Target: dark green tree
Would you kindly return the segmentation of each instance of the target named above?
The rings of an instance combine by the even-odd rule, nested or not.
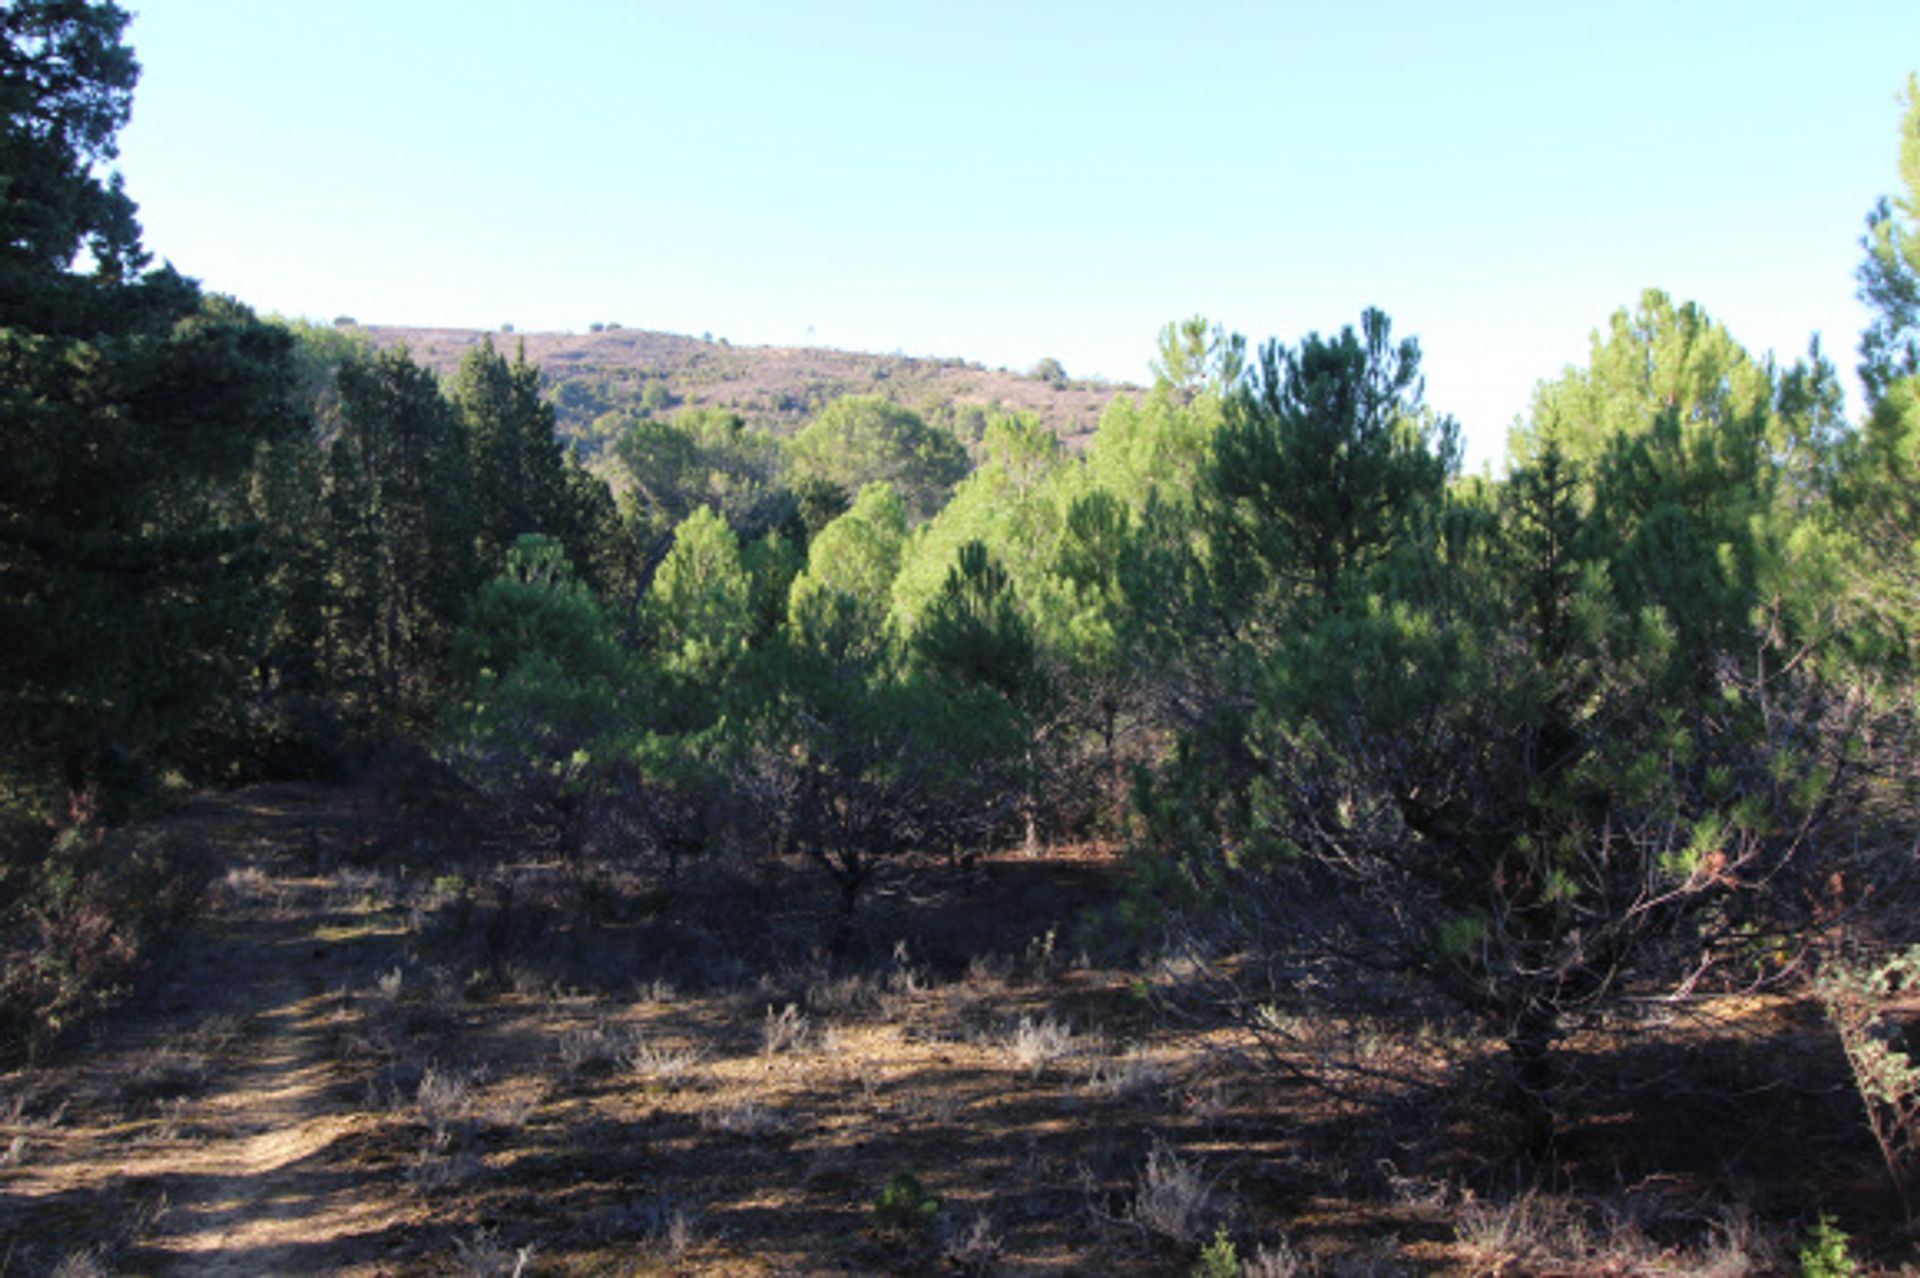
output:
[[[1018,605],[1010,576],[980,540],[962,544],[945,585],[919,619],[911,639],[915,659],[927,670],[960,686],[988,689],[1015,704],[1029,695],[1036,673],[1036,645],[1032,630]]]
[[[1909,76],[1906,92],[1907,107],[1901,125],[1899,172],[1903,190],[1897,195],[1881,199],[1869,215],[1863,246],[1867,254],[1858,272],[1861,298],[1873,314],[1862,340],[1860,374],[1868,392],[1870,409],[1889,401],[1893,384],[1920,375],[1920,78]]]
[[[637,504],[637,516],[651,533],[669,532],[701,507],[710,508],[740,535],[751,538],[782,521],[771,513],[777,501],[778,444],[769,434],[749,427],[740,415],[717,409],[692,407],[666,420],[642,418],[631,421],[615,442],[615,451]]]
[[[1423,409],[1418,344],[1410,338],[1394,344],[1389,319],[1376,309],[1366,311],[1358,333],[1347,327],[1334,339],[1311,334],[1295,349],[1270,341],[1245,379],[1226,402],[1226,420],[1215,438],[1210,483],[1219,518],[1216,563],[1231,592],[1271,607],[1303,593],[1321,608],[1335,604],[1342,583],[1357,580],[1386,558],[1432,508],[1459,459],[1458,428],[1451,418],[1431,416]]]
[[[773,841],[818,865],[838,887],[843,908],[832,941],[837,949],[857,943],[855,912],[862,896],[885,867],[912,851],[979,847],[1007,819],[1016,787],[1009,764],[1020,757],[1021,735],[1003,697],[929,673],[904,660],[893,643],[831,651],[787,632],[750,656],[741,683],[751,690],[732,736],[733,788],[749,798],[761,828],[774,832]]]
[[[558,541],[530,534],[520,538],[508,553],[506,570],[481,588],[453,642],[452,679],[460,694],[449,734],[472,767],[483,776],[504,773],[524,786],[527,773],[547,779],[570,768],[585,767],[598,754],[602,765],[635,723],[638,710],[627,701],[641,683],[610,619],[589,590],[575,578]]]
[[[701,507],[677,527],[672,550],[651,583],[645,603],[645,628],[655,660],[662,672],[703,702],[712,702],[749,648],[756,627],[752,582],[742,558],[739,541],[731,529],[711,508]]]
[[[521,534],[557,535],[568,520],[564,446],[556,436],[554,410],[540,398],[539,369],[527,362],[523,340],[512,363],[494,349],[490,335],[465,355],[448,388],[465,433],[465,448],[471,475],[477,553],[482,566],[497,567]]]
[[[248,475],[258,448],[297,433],[288,338],[233,302],[203,299],[196,285],[166,269],[145,275],[134,208],[115,178],[100,176],[127,112],[137,67],[121,39],[127,15],[112,4],[29,0],[0,11],[0,303],[0,769],[8,802],[45,809],[66,793],[121,793],[163,762],[200,775],[217,772],[214,741],[234,741],[244,692],[267,628],[269,570],[248,506]]]
[[[122,38],[130,16],[115,4],[69,0],[16,0],[0,11],[0,325],[44,333],[86,333],[129,312],[119,288],[134,281],[148,259],[141,246],[135,206],[125,193],[118,174],[102,175],[101,168],[117,156],[117,135],[129,117],[139,66]]]
[[[1530,465],[1550,450],[1581,468],[1618,606],[1631,614],[1649,606],[1665,607],[1679,643],[1672,658],[1676,677],[1704,679],[1715,654],[1745,638],[1755,604],[1786,589],[1781,574],[1789,541],[1831,488],[1837,444],[1830,369],[1818,355],[1787,370],[1751,356],[1697,304],[1675,304],[1658,290],[1647,290],[1635,308],[1614,313],[1603,337],[1596,333],[1590,363],[1539,386],[1531,422],[1510,440],[1515,460]]]
[[[1017,794],[1024,846],[1029,855],[1037,855],[1041,847],[1042,798],[1037,784],[1042,770],[1038,752],[1049,744],[1035,728],[1053,720],[1055,686],[1044,667],[1032,627],[1021,607],[1010,575],[981,541],[962,544],[943,588],[919,618],[910,640],[914,665],[972,712],[987,715],[1006,735],[1008,745],[1019,741],[1021,767],[1001,766],[994,771],[1008,787],[1005,794],[982,804],[983,811],[1000,811]]]
[[[333,592],[327,654],[337,685],[347,692],[353,709],[364,718],[396,717],[402,723],[424,723],[441,688],[453,633],[476,585],[470,474],[458,419],[430,371],[415,363],[403,346],[347,360],[339,369],[340,430],[329,446],[327,479]]]
[[[1764,607],[1783,550],[1762,411],[1681,423],[1670,412],[1646,425],[1578,435],[1599,454],[1583,465],[1549,432],[1504,485],[1428,493],[1430,518],[1353,541],[1289,531],[1260,561],[1335,606],[1299,611],[1246,669],[1255,691],[1232,749],[1242,749],[1247,805],[1225,832],[1165,818],[1153,826],[1162,847],[1185,849],[1179,880],[1209,945],[1257,956],[1229,979],[1230,999],[1286,1061],[1303,1023],[1272,1010],[1314,987],[1353,1011],[1415,1006],[1426,995],[1473,1016],[1507,1043],[1515,1098],[1536,1139],[1549,1135],[1558,1080],[1552,1050],[1570,1022],[1634,991],[1683,987],[1756,953],[1790,953],[1823,865],[1814,850],[1859,793],[1847,738],[1857,710],[1811,675],[1800,636]],[[1787,969],[1747,961],[1739,978],[1763,981]],[[1189,778],[1167,789],[1179,801],[1206,792]]]
[[[1140,551],[1139,529],[1127,504],[1098,486],[1076,497],[1069,505],[1049,577],[1057,586],[1041,616],[1043,640],[1055,655],[1055,691],[1095,746],[1090,758],[1098,774],[1079,778],[1077,788],[1087,796],[1104,790],[1104,818],[1110,829],[1118,829],[1127,798],[1125,760],[1121,738],[1123,717],[1137,718],[1145,682],[1138,602],[1130,596],[1130,566]]]
[[[1144,613],[1145,647],[1178,672],[1163,683],[1167,714],[1181,741],[1172,761],[1140,794],[1144,814],[1160,840],[1241,839],[1251,818],[1246,797],[1259,765],[1250,735],[1264,670],[1276,651],[1350,609],[1363,611],[1393,559],[1419,559],[1431,546],[1459,450],[1457,425],[1425,410],[1416,341],[1393,342],[1388,317],[1368,309],[1358,331],[1346,327],[1334,339],[1311,333],[1294,348],[1269,340],[1241,381],[1227,392],[1191,521],[1183,521],[1175,498],[1150,509],[1128,572]]]
[[[1837,498],[1839,538],[1852,545],[1840,555],[1861,634],[1873,636],[1877,665],[1892,667],[1906,683],[1920,666],[1920,549],[1920,83],[1910,78],[1900,140],[1901,194],[1880,201],[1869,218],[1865,260],[1859,270],[1860,295],[1873,314],[1862,341],[1860,374],[1868,392],[1864,427],[1846,449]]]

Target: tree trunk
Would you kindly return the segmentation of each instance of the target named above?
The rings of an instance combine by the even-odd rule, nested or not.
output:
[[[1521,1121],[1520,1138],[1525,1152],[1539,1157],[1550,1153],[1554,1137],[1554,1109],[1551,1096],[1559,1078],[1553,1050],[1559,1035],[1558,1019],[1551,1009],[1531,1004],[1522,1008],[1512,1021],[1506,1044],[1512,1071],[1510,1101],[1515,1116]]]
[[[1030,858],[1038,857],[1041,850],[1038,816],[1038,799],[1032,778],[1034,765],[1033,751],[1029,749],[1026,755],[1027,777],[1021,800],[1021,812],[1024,828],[1024,854]]]
[[[673,549],[677,532],[677,525],[658,535],[650,545],[637,573],[629,607],[626,638],[628,651],[637,651],[640,637],[639,632],[641,608],[646,594],[658,570]]]
[[[867,868],[863,863],[850,869],[836,869],[836,876],[841,892],[841,912],[829,945],[829,952],[836,957],[847,957],[856,954],[859,939],[855,926],[858,898],[867,876]]]
[[[1125,790],[1117,750],[1117,703],[1109,696],[1102,701],[1102,732],[1107,778],[1107,817],[1115,837],[1123,830],[1125,813]]]

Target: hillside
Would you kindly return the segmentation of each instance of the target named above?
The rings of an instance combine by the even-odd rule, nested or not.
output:
[[[958,359],[928,359],[813,348],[741,346],[673,334],[618,328],[588,334],[546,333],[506,334],[463,329],[362,326],[358,330],[381,348],[405,342],[417,361],[446,376],[470,348],[489,335],[504,353],[523,341],[528,359],[540,366],[563,432],[593,450],[599,442],[592,423],[602,415],[705,405],[731,409],[757,425],[785,434],[794,432],[830,401],[844,394],[879,394],[929,416],[944,417],[966,434],[967,409],[1002,409],[1033,413],[1071,443],[1087,437],[1112,396],[1138,388],[1102,382],[1053,380],[989,369]]]

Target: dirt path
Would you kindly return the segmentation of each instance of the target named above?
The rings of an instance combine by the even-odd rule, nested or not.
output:
[[[186,1275],[379,1273],[383,1258],[405,1250],[420,1209],[391,1177],[356,1165],[352,1138],[379,1124],[337,1066],[339,1030],[350,1000],[398,953],[399,936],[357,907],[349,876],[332,869],[364,834],[350,794],[316,787],[270,786],[197,802],[168,823],[184,835],[209,841],[227,867],[200,922],[168,962],[160,985],[102,1027],[94,1049],[79,1045],[48,1069],[0,1080],[0,1094],[15,1104],[15,1146],[0,1185],[0,1274],[32,1274],[89,1251],[100,1273],[127,1263],[141,1272]]]
[[[0,1278],[214,1275],[709,1275],[713,1278],[845,1278],[944,1273],[1187,1278],[1212,1227],[1229,1224],[1245,1258],[1280,1243],[1324,1273],[1775,1272],[1800,1243],[1809,1203],[1853,1204],[1841,1225],[1859,1237],[1896,1214],[1841,1078],[1791,1064],[1812,1040],[1802,1019],[1595,1041],[1578,1065],[1602,1105],[1570,1135],[1569,1189],[1502,1198],[1516,1182],[1481,1083],[1448,1081],[1447,1044],[1381,1029],[1335,1043],[1391,1070],[1430,1068],[1434,1089],[1348,1106],[1244,1064],[1244,1040],[1230,1022],[1166,1024],[1143,997],[1162,970],[1068,959],[1065,938],[1115,891],[1107,859],[991,857],[971,869],[934,865],[869,903],[870,960],[836,965],[814,949],[838,903],[812,867],[714,862],[671,887],[616,862],[562,868],[533,834],[452,802],[404,805],[365,790],[269,786],[194,803],[165,824],[214,851],[225,868],[193,931],[118,1012],[71,1036],[47,1067],[0,1077]],[[1589,1221],[1639,1223],[1590,1245]],[[1907,1260],[1911,1242],[1885,1228],[1879,1249]],[[883,1216],[910,1186],[907,1223]]]

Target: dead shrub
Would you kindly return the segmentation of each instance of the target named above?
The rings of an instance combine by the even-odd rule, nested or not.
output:
[[[668,1084],[680,1082],[690,1076],[700,1065],[703,1058],[698,1049],[663,1045],[636,1034],[631,1036],[621,1054],[621,1061],[623,1065],[644,1080]]]
[[[1647,1205],[1627,1202],[1582,1203],[1531,1191],[1505,1202],[1467,1201],[1457,1209],[1454,1226],[1459,1254],[1480,1272],[1554,1272],[1647,1275],[1673,1273],[1730,1278],[1780,1272],[1786,1268],[1786,1250],[1740,1206],[1725,1209],[1690,1246],[1658,1243],[1646,1231],[1658,1218],[1648,1218]],[[1697,1225],[1697,1216],[1690,1210],[1684,1214]]]
[[[630,1045],[629,1037],[604,1021],[592,1026],[565,1031],[558,1039],[557,1053],[566,1071],[573,1076],[605,1072],[622,1063]]]
[[[508,1245],[501,1242],[497,1230],[480,1229],[467,1239],[455,1238],[456,1272],[463,1278],[521,1278],[528,1270],[538,1249],[532,1244],[510,1249]]]
[[[698,1243],[698,1217],[673,1201],[670,1197],[663,1196],[639,1201],[612,1213],[607,1222],[618,1234],[629,1237],[638,1235],[659,1258],[669,1263],[675,1263],[683,1259]]]
[[[122,1097],[130,1102],[143,1103],[195,1093],[204,1087],[213,1073],[211,1062],[205,1054],[183,1044],[166,1044],[143,1052],[135,1058],[128,1070],[121,1087]]]
[[[68,1253],[51,1271],[51,1278],[111,1278],[112,1270],[105,1258],[105,1248],[98,1245]]]
[[[1128,1217],[1144,1234],[1164,1239],[1184,1249],[1196,1245],[1219,1214],[1212,1185],[1197,1161],[1183,1160],[1171,1146],[1156,1137],[1151,1147],[1128,1210]]]
[[[437,1150],[450,1145],[472,1114],[473,1090],[470,1081],[461,1075],[429,1066],[425,1071],[416,1089],[415,1104],[419,1119],[427,1127],[430,1145]]]
[[[763,1139],[785,1132],[789,1126],[787,1118],[778,1112],[756,1101],[742,1101],[710,1108],[700,1113],[699,1124],[702,1130],[715,1134],[736,1137],[752,1141]]]
[[[1005,1036],[1004,1046],[1016,1064],[1037,1078],[1049,1064],[1066,1056],[1074,1049],[1074,1035],[1070,1026],[1050,1015],[1038,1021],[1029,1016],[1022,1016],[1016,1027]]]
[[[770,1005],[767,1009],[762,1035],[762,1053],[769,1056],[784,1052],[796,1052],[804,1049],[810,1042],[813,1030],[811,1018],[801,1012],[797,1004],[789,1003],[777,1012]]]
[[[805,1003],[809,1010],[820,1015],[847,1017],[867,1014],[881,1007],[881,989],[871,976],[856,973],[836,978],[824,978],[809,985],[806,990]]]
[[[1903,1023],[1914,992],[1920,989],[1920,945],[1871,961],[1828,960],[1816,983],[1816,992],[1841,1043],[1865,1116],[1889,1177],[1911,1218],[1913,1209],[1915,1164],[1920,1162],[1920,1066],[1909,1051]]]
[[[975,1215],[967,1226],[952,1230],[942,1249],[942,1259],[948,1267],[970,1278],[984,1278],[993,1271],[1002,1250],[1002,1239],[994,1233],[991,1218],[982,1210]]]
[[[1167,1072],[1159,1064],[1138,1051],[1130,1051],[1117,1056],[1101,1057],[1092,1062],[1086,1087],[1090,1093],[1123,1102],[1157,1100],[1167,1087]]]

